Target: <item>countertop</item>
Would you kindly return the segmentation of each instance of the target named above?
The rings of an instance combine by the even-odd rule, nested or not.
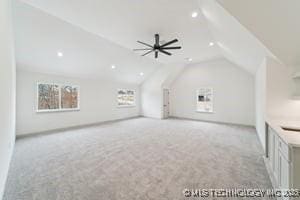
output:
[[[281,120],[277,119],[267,119],[266,121],[271,128],[276,132],[277,132],[279,136],[284,142],[290,146],[295,147],[300,147],[300,132],[292,131],[287,131],[282,129],[281,127],[283,126],[289,128],[296,129],[300,129],[300,121]]]

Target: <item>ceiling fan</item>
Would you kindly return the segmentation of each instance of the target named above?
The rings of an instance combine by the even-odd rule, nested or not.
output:
[[[169,52],[165,50],[181,49],[181,47],[179,46],[174,46],[172,47],[168,46],[179,41],[176,39],[170,41],[163,44],[160,44],[160,38],[159,34],[155,34],[155,44],[153,45],[148,44],[140,41],[136,41],[139,43],[144,45],[148,47],[149,48],[138,49],[134,49],[134,51],[148,51],[141,56],[145,56],[153,52],[155,52],[155,58],[158,58],[158,52],[163,53],[170,56],[173,55]]]

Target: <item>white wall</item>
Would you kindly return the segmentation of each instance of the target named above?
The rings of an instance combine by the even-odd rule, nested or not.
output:
[[[162,117],[161,109],[162,99],[162,91],[160,83],[158,80],[160,80],[160,77],[157,77],[161,74],[158,75],[156,71],[155,74],[149,77],[141,86],[141,112],[143,116],[148,117],[161,119]]]
[[[88,79],[70,78],[46,74],[43,74],[19,70],[17,72],[17,124],[16,128],[17,135],[21,135],[25,134],[55,129],[100,122],[105,121],[125,118],[139,116],[140,112],[140,106],[139,89],[138,85],[131,85],[109,81]],[[49,82],[74,84],[80,86],[80,110],[81,111],[36,113],[36,86],[37,82],[42,82],[44,81]],[[127,88],[136,90],[136,107],[121,108],[117,108],[117,89],[121,88]]]
[[[0,199],[2,199],[3,193],[9,165],[13,149],[15,137],[15,68],[14,53],[12,32],[11,21],[11,1],[7,0],[2,0],[0,3],[0,55],[0,88],[1,92],[0,105],[0,123],[1,121],[0,130]]]
[[[223,59],[203,63],[189,66],[188,66],[172,85],[170,93],[170,112],[171,116],[210,121],[220,122],[249,125],[254,125],[254,76],[243,70],[239,67]],[[214,113],[210,114],[196,112],[196,90],[204,86],[213,87],[214,91]]]
[[[267,60],[267,77],[266,81],[267,87],[266,89],[267,93],[267,108],[266,106],[267,112],[267,117],[272,118],[288,120],[300,120],[300,100],[293,100],[293,96],[295,92],[295,83],[292,77],[294,70],[292,67],[285,66],[273,59],[268,57]]]
[[[184,66],[183,64],[169,64],[171,65],[166,65],[162,66],[162,64],[159,69],[152,74],[141,86],[141,112],[143,116],[147,117],[156,118],[160,119],[163,118],[163,88],[169,88],[174,79],[178,76],[179,73],[183,70]]]
[[[256,115],[255,113],[256,124],[256,130],[258,134],[258,136],[263,147],[265,150],[265,128],[266,108],[266,59],[264,59],[261,65],[258,69],[255,76],[255,109]]]
[[[292,120],[300,120],[300,100],[295,100],[293,97],[294,93],[296,93],[296,82],[292,78],[293,73],[298,70],[296,67],[289,67],[285,66],[274,59],[270,57],[266,57],[259,68],[256,73],[255,79],[256,93],[255,91],[256,101],[256,128],[258,135],[263,147],[265,148],[265,123],[267,119]]]

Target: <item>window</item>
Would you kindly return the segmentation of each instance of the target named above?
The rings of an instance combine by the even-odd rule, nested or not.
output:
[[[56,84],[42,83],[38,83],[37,86],[37,112],[59,111],[74,110],[79,110],[79,87],[77,86],[65,85]]]
[[[59,86],[54,84],[38,84],[38,110],[54,110],[59,109]]]
[[[120,89],[119,88],[118,93],[117,100],[119,108],[120,107],[135,106],[135,92],[134,90]]]
[[[61,86],[61,108],[64,109],[74,109],[78,108],[78,87],[70,86]]]
[[[213,111],[213,89],[211,88],[202,88],[198,90],[197,91],[197,112],[201,112],[212,113]]]

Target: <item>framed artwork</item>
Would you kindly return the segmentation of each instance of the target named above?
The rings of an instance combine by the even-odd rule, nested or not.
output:
[[[68,85],[64,85],[52,83],[37,83],[37,112],[41,112],[62,111],[75,110],[79,110],[79,86]]]
[[[213,113],[213,89],[208,87],[206,88],[199,88],[201,89],[197,90],[197,94],[196,111],[199,112],[209,113]]]
[[[118,89],[117,100],[118,107],[122,107],[135,106],[135,92],[134,90],[126,89]]]

